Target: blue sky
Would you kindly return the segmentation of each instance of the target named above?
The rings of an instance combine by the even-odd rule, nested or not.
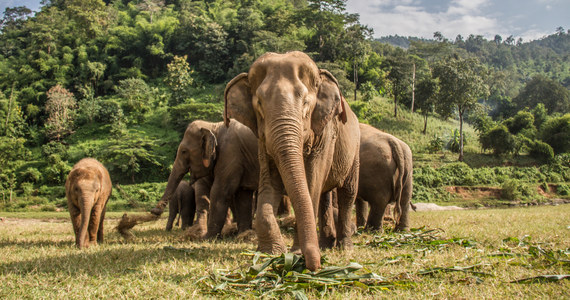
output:
[[[570,0],[405,0],[347,0],[347,10],[352,13],[359,13],[361,22],[373,28],[375,37],[390,35],[413,36],[428,38],[432,38],[434,32],[439,31],[446,37],[452,40],[460,33],[465,39],[469,34],[482,35],[489,39],[493,39],[495,34],[499,34],[505,38],[512,34],[516,38],[521,37],[526,41],[537,39],[555,32],[556,28],[560,26],[566,29],[570,29]]]
[[[570,0],[400,0],[347,0],[347,10],[352,13],[358,13],[361,17],[361,23],[366,24],[373,28],[375,37],[390,35],[414,36],[428,38],[432,38],[434,32],[439,31],[446,37],[453,40],[459,33],[466,38],[469,34],[482,35],[491,40],[495,34],[501,34],[505,38],[511,34],[516,38],[521,37],[526,41],[537,39],[555,32],[556,28],[560,26],[570,30]],[[8,7],[24,5],[35,10],[39,9],[39,0],[0,0],[0,14]]]

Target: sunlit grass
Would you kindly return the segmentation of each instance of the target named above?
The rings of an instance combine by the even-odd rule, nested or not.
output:
[[[110,213],[105,223],[106,243],[81,251],[74,248],[72,229],[66,212],[43,213],[0,213],[4,219],[0,226],[0,298],[185,298],[190,297],[207,298],[228,296],[221,293],[214,293],[204,283],[217,269],[240,270],[246,271],[252,259],[239,253],[255,250],[256,244],[231,239],[215,242],[191,242],[183,240],[183,234],[179,229],[169,233],[164,231],[165,220],[137,226],[134,230],[136,237],[133,241],[124,241],[114,229],[121,213]],[[344,266],[354,261],[364,266],[364,271],[373,272],[397,284],[386,290],[371,290],[351,288],[304,291],[309,298],[412,298],[416,299],[435,298],[566,298],[570,293],[570,280],[562,280],[557,282],[516,284],[510,281],[546,274],[570,274],[570,266],[566,264],[545,265],[530,257],[488,257],[508,245],[513,252],[526,253],[523,248],[505,244],[503,240],[510,237],[522,238],[528,234],[529,243],[550,250],[565,250],[570,248],[570,205],[524,208],[428,212],[412,213],[412,227],[440,228],[446,238],[467,238],[478,243],[472,249],[453,244],[442,248],[422,249],[418,245],[389,248],[372,247],[365,244],[374,238],[374,234],[364,233],[354,237],[355,247],[353,251],[327,250],[323,252],[327,260],[326,265]],[[449,268],[456,266],[466,267],[475,265],[475,271],[491,274],[478,283],[473,274],[461,272],[444,272],[421,276],[421,271],[436,267]],[[292,243],[290,233],[285,233],[288,246]],[[399,255],[404,258],[390,259]]]

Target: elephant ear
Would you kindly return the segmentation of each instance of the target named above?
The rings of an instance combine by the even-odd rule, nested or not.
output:
[[[224,120],[226,127],[229,126],[230,118],[233,118],[248,127],[257,135],[257,122],[252,103],[252,95],[249,84],[247,73],[242,73],[238,75],[227,84],[224,94],[225,105],[224,110]]]
[[[201,128],[202,138],[202,160],[204,167],[208,168],[210,165],[212,160],[215,160],[216,156],[216,152],[217,140],[214,134],[209,129],[205,128]]]
[[[345,124],[347,120],[344,100],[336,79],[329,71],[320,69],[321,83],[318,88],[317,97],[317,101],[311,117],[311,127],[314,133],[318,135],[321,134],[326,125],[331,121],[334,116],[338,115],[340,120]]]

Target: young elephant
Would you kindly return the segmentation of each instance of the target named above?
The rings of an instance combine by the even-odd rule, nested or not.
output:
[[[388,203],[395,203],[396,214],[400,216],[396,217],[396,230],[407,230],[409,226],[408,214],[411,203],[413,181],[412,177],[412,152],[407,144],[393,136],[368,125],[360,124],[361,139],[360,150],[360,179],[356,203],[357,227],[366,225],[366,229],[378,230],[382,228],[382,222]],[[366,216],[366,202],[368,202],[370,209]]]
[[[166,229],[168,231],[172,230],[173,224],[177,216],[179,216],[179,221],[181,218],[181,227],[183,230],[192,225],[194,219],[196,208],[195,191],[193,187],[189,182],[185,181],[181,181],[176,190],[174,196],[170,199],[169,208],[169,214]],[[178,227],[178,221],[177,224]]]
[[[68,176],[65,185],[67,201],[73,227],[76,239],[76,247],[81,248],[88,247],[90,243],[96,244],[104,241],[104,230],[103,228],[106,204],[111,194],[112,186],[109,174],[107,170],[101,163],[94,159],[90,158],[84,158],[74,165]]]
[[[190,171],[191,179],[195,191],[196,209],[196,220],[192,228],[195,237],[208,238],[219,236],[226,221],[228,207],[232,206],[234,218],[237,222],[239,233],[252,228],[252,201],[253,191],[257,189],[259,177],[258,150],[257,139],[250,129],[238,122],[232,122],[231,126],[225,127],[223,123],[212,123],[198,120],[189,124],[179,145],[175,161],[163,196],[151,213],[158,215],[162,214],[164,208],[174,195],[175,191],[183,177]]]

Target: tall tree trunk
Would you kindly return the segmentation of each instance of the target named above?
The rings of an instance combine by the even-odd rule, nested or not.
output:
[[[15,81],[12,86],[12,89],[9,101],[8,110],[7,112],[5,125],[4,130],[4,135],[7,135],[8,129],[8,124],[10,119],[10,115],[12,110],[12,107],[14,99],[14,93]]]
[[[398,96],[394,95],[394,117],[397,118],[397,97]]]
[[[353,70],[354,76],[353,74],[354,88],[354,101],[358,100],[357,99],[357,88],[358,80],[357,69],[356,58],[354,58],[353,65]]]
[[[425,135],[427,131],[427,124],[428,116],[426,113],[424,116],[424,127],[422,133]]]
[[[463,146],[463,117],[464,111],[461,109],[459,109],[460,125],[460,141],[459,150],[460,152],[458,160],[461,161],[465,160],[464,159]]]
[[[415,94],[415,81],[416,67],[414,62],[413,66],[412,83],[412,96],[411,111],[413,114],[414,110]]]

